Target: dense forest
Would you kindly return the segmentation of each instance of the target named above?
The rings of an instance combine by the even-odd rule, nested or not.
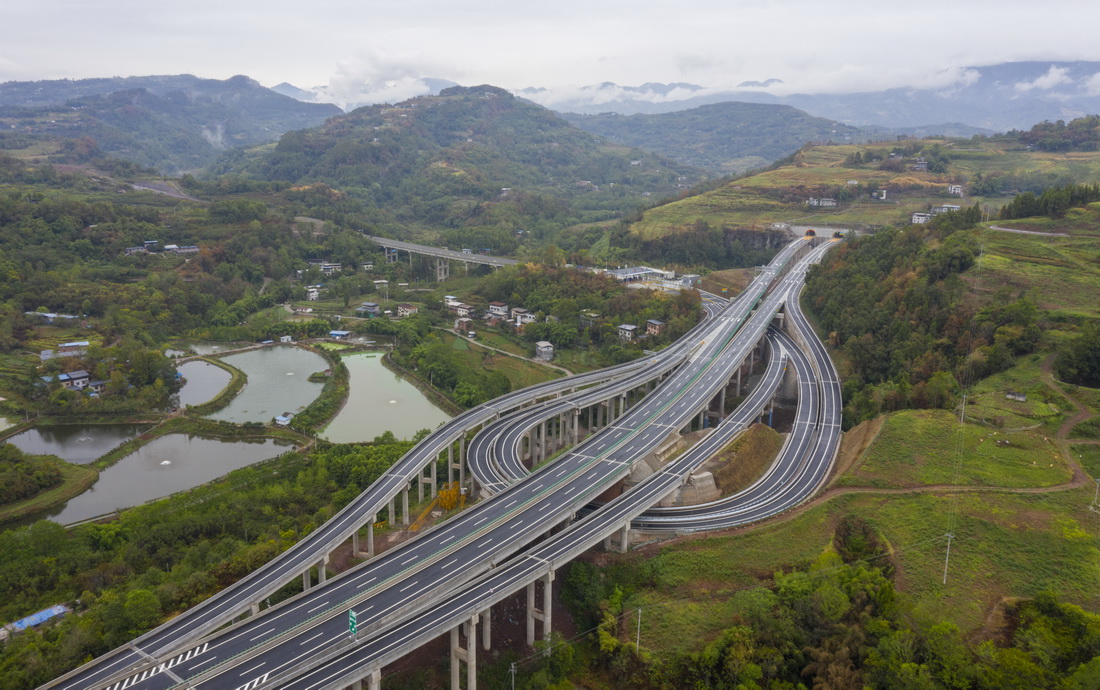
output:
[[[435,96],[419,97],[394,106],[368,106],[328,121],[320,128],[285,133],[273,150],[231,154],[212,170],[215,175],[234,172],[260,180],[286,181],[298,186],[322,183],[335,187],[377,212],[376,220],[384,224],[411,222],[434,227],[501,227],[509,231],[522,230],[541,234],[549,228],[579,221],[608,219],[640,205],[648,196],[666,197],[700,177],[697,171],[636,150],[606,146],[605,142],[571,126],[546,109],[516,98],[500,88],[484,86],[450,88]]]
[[[928,225],[891,229],[850,240],[829,253],[821,265],[810,272],[807,282],[807,305],[835,345],[841,346],[851,367],[844,380],[844,422],[847,428],[881,413],[911,407],[953,407],[959,387],[1011,366],[1015,356],[1032,351],[1042,337],[1041,312],[1032,301],[1006,286],[996,291],[990,303],[976,310],[963,299],[967,289],[959,275],[974,264],[979,249],[975,235],[967,230],[981,218],[976,206],[941,215]]]
[[[1100,145],[1100,116],[1092,115],[1074,119],[1067,123],[1062,120],[1042,122],[1033,126],[1030,130],[1024,131],[1015,130],[1008,132],[1007,136],[1017,138],[1024,144],[1045,151],[1096,151]]]

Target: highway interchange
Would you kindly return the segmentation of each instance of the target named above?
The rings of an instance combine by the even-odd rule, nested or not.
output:
[[[319,687],[334,687],[366,667],[376,668],[413,648],[424,635],[436,636],[554,569],[632,521],[646,529],[703,529],[691,520],[749,521],[782,511],[813,493],[827,474],[839,437],[839,394],[833,367],[796,306],[805,267],[822,249],[795,263],[798,241],[787,248],[742,297],[707,320],[676,346],[630,365],[544,384],[540,389],[519,391],[458,416],[415,448],[386,475],[305,542],[183,618],[182,623],[149,633],[133,643],[144,652],[121,652],[50,687],[169,688],[185,682],[192,687],[273,687],[277,680],[300,688],[326,677]],[[532,543],[558,525],[569,522],[580,508],[630,472],[631,465],[689,422],[710,401],[763,335],[781,306],[811,352],[809,362],[787,336],[773,335],[768,375],[774,378],[782,360],[796,367],[800,390],[798,420],[776,467],[756,485],[709,511],[660,511],[641,516],[758,411],[774,389],[768,378],[754,389],[740,409],[690,453],[564,531],[532,547]],[[423,468],[469,431],[528,403],[553,397],[552,401],[513,413],[508,434],[479,434],[470,445],[469,467],[488,497],[434,529],[288,601],[197,641],[200,637],[295,577],[383,509]],[[518,461],[517,431],[632,390],[637,392],[660,377],[668,377],[617,419],[530,476]],[[359,637],[353,644],[347,633],[347,609],[358,613]],[[769,293],[767,288],[790,263],[794,265]]]

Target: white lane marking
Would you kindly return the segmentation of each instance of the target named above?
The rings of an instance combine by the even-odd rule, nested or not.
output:
[[[364,587],[372,582],[378,578],[374,577],[373,577],[368,580],[357,586],[357,588],[361,588]]]
[[[190,668],[193,670],[214,660],[218,657],[216,655],[210,657],[205,660],[198,663],[194,665]]]
[[[480,520],[474,523],[474,526],[477,526],[484,522],[488,519],[488,515],[484,517]]]
[[[443,570],[448,568],[452,565],[457,562],[457,558],[455,558],[450,561],[442,566]]]
[[[442,545],[455,538],[455,534],[453,534],[444,539],[439,543]]]
[[[513,505],[517,502],[518,499],[513,499],[512,501],[504,506],[504,508],[507,508]]]
[[[481,543],[477,548],[482,548],[486,546],[493,541],[493,538],[488,538],[488,539]]]
[[[407,564],[419,558],[419,555],[413,555],[413,556],[406,560],[401,563],[402,566]]]
[[[404,587],[399,590],[399,592],[403,592],[407,590],[417,584],[417,583],[416,579]]]
[[[326,601],[315,607],[307,610],[307,613],[311,613],[327,605],[328,601],[326,599]]]
[[[252,638],[250,638],[250,641],[254,641],[269,634],[269,633],[274,632],[275,628],[272,628]]]
[[[261,662],[260,664],[239,674],[241,676],[248,674],[258,669],[263,666],[267,662]]]

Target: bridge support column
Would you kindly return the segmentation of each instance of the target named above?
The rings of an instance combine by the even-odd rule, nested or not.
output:
[[[437,258],[436,263],[436,274],[437,282],[443,282],[449,275],[449,261],[444,258]]]
[[[480,615],[480,618],[482,625],[481,635],[482,649],[488,652],[491,648],[491,607],[487,607]]]
[[[451,646],[451,690],[460,690],[461,686],[460,679],[460,665],[464,661],[467,667],[467,690],[476,690],[476,627],[479,618],[478,614],[473,614],[468,622],[460,625],[452,629],[450,634]],[[466,648],[459,646],[460,628],[465,629]]]
[[[572,418],[571,441],[571,445],[576,446],[579,442],[579,433],[580,413],[580,409],[575,409]]]
[[[253,602],[250,606],[250,612],[253,617],[258,614],[260,610],[259,602]]]
[[[303,592],[308,591],[311,586],[311,571],[312,565],[303,571],[302,576]]]
[[[396,524],[396,514],[395,497],[391,497],[388,504],[388,524],[391,526]]]
[[[402,502],[402,524],[406,526],[410,525],[409,512],[409,488],[407,484],[401,492]]]
[[[369,558],[374,556],[373,523],[367,523],[368,535],[367,545],[368,549],[366,553],[360,551],[360,536],[358,530],[352,534],[352,555],[357,558]]]
[[[743,365],[739,365],[737,369],[736,376],[736,385],[735,396],[740,397],[741,393],[741,370]]]
[[[448,448],[447,453],[448,457],[447,462],[447,470],[448,486],[454,483],[454,447],[452,443]]]
[[[725,405],[727,386],[723,386],[720,391],[718,399],[718,419],[720,423],[723,419],[724,421],[725,411]]]
[[[317,564],[318,574],[318,583],[321,584],[327,581],[327,577],[326,567],[329,560],[329,555],[325,554]]]
[[[534,581],[527,586],[527,642],[529,646],[533,646],[535,641],[535,621],[538,620],[542,622],[543,639],[549,641],[552,628],[552,582],[554,578],[554,570],[549,570],[543,579],[543,605],[541,611],[537,606],[537,601]]]
[[[539,450],[539,462],[545,461],[548,456],[548,420],[544,419],[541,423],[539,437],[540,437]]]
[[[465,486],[465,436],[463,435],[459,440],[457,466],[460,486]]]

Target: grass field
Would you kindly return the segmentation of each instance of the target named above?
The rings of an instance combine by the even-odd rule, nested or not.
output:
[[[1088,474],[1094,479],[1100,479],[1100,445],[1090,444],[1073,444],[1071,448],[1072,453]]]
[[[1075,408],[1064,396],[1053,390],[1043,382],[1040,367],[1043,357],[1040,353],[1017,358],[1016,366],[986,378],[976,384],[968,401],[967,418],[1002,430],[1037,428],[1049,436],[1055,433],[1065,414],[1071,412]],[[1005,394],[1011,391],[1026,394],[1026,403],[1007,399]]]
[[[476,371],[499,371],[508,377],[513,390],[560,377],[562,374],[556,370],[523,360],[482,349],[464,339],[449,333],[441,333],[443,342],[448,343],[459,353],[464,365]]]
[[[1072,474],[1049,435],[1040,430],[1007,432],[969,423],[960,428],[954,413],[944,410],[908,410],[890,414],[876,440],[853,469],[838,481],[839,485],[900,488],[927,485],[952,485],[956,483],[967,486],[1013,487],[1018,488],[1051,486],[1070,481]]]
[[[971,284],[990,291],[1005,285],[1011,286],[1031,296],[1040,307],[1051,311],[1053,316],[1100,318],[1100,246],[1095,237],[1080,235],[1066,238],[1033,236],[987,230],[982,235],[985,252],[980,271],[975,266],[968,274]],[[1054,224],[1042,228],[1042,232],[1067,232],[1068,228]],[[1092,215],[1096,228],[1100,228],[1100,207]],[[999,221],[995,224],[1006,227],[1022,227],[1011,221]]]
[[[627,607],[643,606],[642,637],[644,646],[661,651],[697,649],[731,623],[735,605],[729,597],[737,591],[767,580],[775,570],[808,563],[830,547],[834,525],[841,516],[855,514],[873,523],[892,546],[899,588],[907,594],[910,615],[950,621],[971,632],[981,627],[988,609],[1005,596],[1030,596],[1049,588],[1071,601],[1095,609],[1100,515],[1087,510],[1094,489],[1090,488],[1050,494],[960,494],[953,525],[953,501],[950,495],[908,494],[885,497],[859,494],[839,497],[792,520],[736,535],[706,537],[663,547],[647,567],[654,575],[655,585],[640,590],[626,603]],[[942,582],[946,542],[944,535],[951,528],[955,535],[946,587]],[[622,559],[640,559],[640,554],[631,554]]]

